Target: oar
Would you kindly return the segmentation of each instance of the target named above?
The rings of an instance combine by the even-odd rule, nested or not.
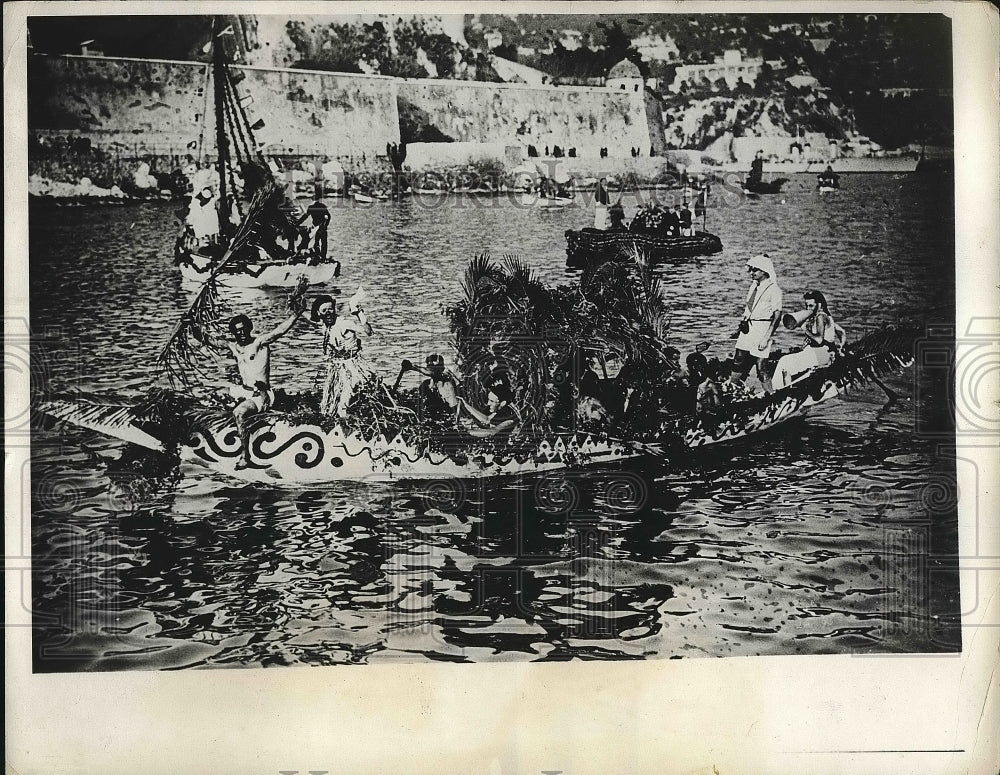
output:
[[[392,392],[397,392],[402,379],[406,372],[412,369],[412,363],[404,358],[401,365],[400,371],[393,385]]]
[[[899,396],[882,382],[878,377],[872,375],[872,381],[884,391],[888,399],[890,404],[898,401]]]

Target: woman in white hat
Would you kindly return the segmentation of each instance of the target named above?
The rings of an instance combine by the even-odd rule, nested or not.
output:
[[[773,263],[767,254],[759,254],[746,261],[746,268],[752,280],[747,296],[737,338],[731,373],[731,381],[742,383],[756,365],[759,380],[764,384],[765,380],[760,370],[760,363],[770,355],[772,337],[780,321],[782,312],[782,292],[778,285]]]

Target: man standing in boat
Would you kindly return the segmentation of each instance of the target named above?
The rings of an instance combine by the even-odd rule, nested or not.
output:
[[[302,217],[297,221],[296,226],[301,226],[307,218],[311,219],[311,226],[308,233],[304,236],[299,246],[300,251],[311,249],[314,255],[309,263],[319,263],[326,260],[328,249],[328,226],[331,220],[331,214],[329,209],[322,200],[322,191],[318,189],[316,193],[315,201],[308,207]]]
[[[679,213],[680,234],[683,236],[693,236],[693,215],[685,199]]]
[[[731,373],[731,382],[744,383],[752,368],[756,367],[758,377],[767,390],[767,381],[761,370],[761,364],[770,354],[772,338],[781,318],[783,301],[772,260],[765,254],[759,254],[746,261],[746,269],[752,278],[738,332]]]
[[[606,186],[607,178],[601,178],[598,183],[595,195],[595,213],[594,228],[600,230],[607,230],[609,226],[609,220],[608,209],[610,202],[610,198]]]

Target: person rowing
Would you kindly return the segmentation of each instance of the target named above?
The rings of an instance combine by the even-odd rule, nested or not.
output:
[[[427,377],[421,384],[419,390],[422,408],[430,414],[442,414],[448,411],[454,411],[457,417],[460,406],[458,393],[459,387],[459,379],[452,371],[446,368],[444,358],[439,354],[431,354],[425,360],[426,366],[418,366],[407,360],[403,360],[402,367],[404,371],[415,371]]]
[[[520,422],[520,416],[513,404],[513,394],[503,383],[497,382],[492,385],[487,396],[488,406],[487,412],[473,406],[463,399],[459,398],[458,418],[461,422],[463,411],[476,425],[465,423],[465,429],[472,437],[485,438],[511,433]]]

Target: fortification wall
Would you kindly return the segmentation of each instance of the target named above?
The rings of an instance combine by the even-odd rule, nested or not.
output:
[[[597,156],[601,147],[607,147],[610,154],[628,156],[630,147],[637,147],[647,154],[650,142],[643,95],[595,88],[539,87],[466,81],[406,80],[398,82],[399,98],[415,107],[426,121],[453,141],[466,142],[535,145],[539,152],[557,145],[566,150],[575,146],[579,155]]]
[[[168,154],[187,151],[196,153],[206,110],[207,65],[200,63],[117,59],[83,56],[36,56],[29,57],[28,92],[29,129],[43,135],[47,133],[87,136],[96,147],[124,151],[139,149],[146,153]]]
[[[236,69],[245,73],[247,78],[238,88],[247,98],[246,110],[251,122],[261,117],[266,125],[255,133],[259,142],[266,144],[268,153],[344,157],[384,155],[386,144],[400,142],[395,79],[377,76],[349,75],[310,71],[246,67]]]
[[[652,143],[643,94],[594,88],[545,87],[461,81],[392,79],[385,77],[257,67],[236,67],[246,77],[238,86],[249,121],[263,120],[265,125],[254,133],[267,154],[358,158],[384,154],[386,144],[400,141],[399,105],[404,103],[408,113],[456,142],[508,146],[533,144],[542,155],[547,147],[576,148],[579,157],[597,157],[604,146],[612,158],[628,158],[633,147],[646,156]],[[214,113],[207,64],[81,56],[35,56],[29,59],[29,128],[38,135],[71,134],[89,137],[95,147],[140,156],[214,156]]]
[[[208,64],[74,56],[33,56],[29,72],[29,128],[39,134],[75,134],[88,136],[96,147],[141,155],[198,155],[199,147],[214,148],[214,107],[208,87]],[[400,141],[395,82],[387,78],[246,67],[237,67],[246,77],[238,86],[249,121],[264,120],[264,126],[254,133],[268,153],[331,156],[383,155],[386,143]]]

